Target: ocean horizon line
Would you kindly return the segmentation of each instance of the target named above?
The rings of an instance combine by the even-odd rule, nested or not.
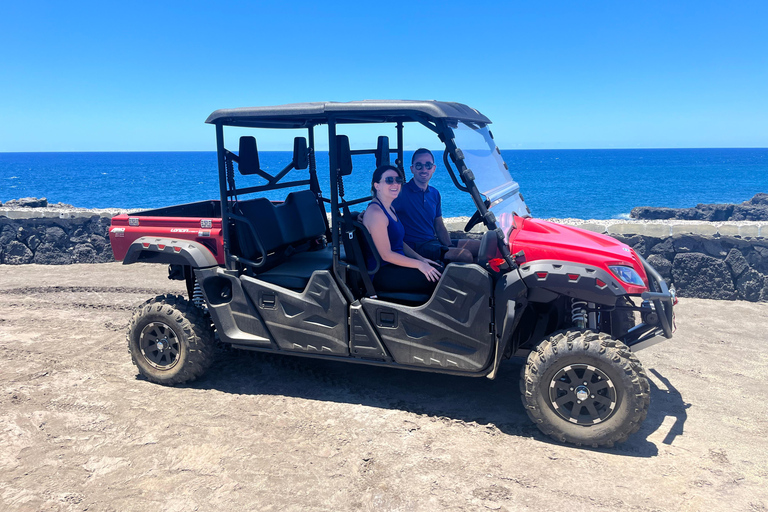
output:
[[[614,151],[647,150],[767,150],[768,146],[709,146],[705,147],[617,147],[601,148],[597,147],[593,148],[500,148],[501,151]],[[215,149],[209,150],[69,150],[47,151],[0,151],[0,154],[76,154],[91,153],[96,154],[113,153],[216,153]],[[279,153],[292,152],[291,148],[286,149],[259,149],[259,153]],[[417,149],[406,149],[405,152],[413,152]],[[327,153],[327,147],[319,150]]]

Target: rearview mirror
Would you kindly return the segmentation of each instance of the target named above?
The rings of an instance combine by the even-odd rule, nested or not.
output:
[[[377,142],[377,147],[375,155],[376,159],[376,166],[377,168],[383,165],[390,165],[390,155],[389,140],[387,136],[379,136]]]
[[[241,136],[239,141],[238,168],[239,172],[243,175],[247,175],[256,174],[260,169],[260,165],[255,136]]]
[[[344,135],[337,135],[336,138],[337,164],[338,174],[344,176],[350,175],[352,171],[352,158],[348,136]]]
[[[307,142],[304,137],[295,137],[294,139],[293,160],[294,168],[299,170],[308,168],[308,151]]]

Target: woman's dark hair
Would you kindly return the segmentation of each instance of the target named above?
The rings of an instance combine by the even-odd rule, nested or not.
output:
[[[395,166],[386,164],[377,168],[374,172],[372,177],[371,188],[371,193],[374,198],[376,197],[376,191],[374,187],[374,184],[380,181],[384,172],[389,171],[395,171],[400,177],[404,179],[403,173]]]

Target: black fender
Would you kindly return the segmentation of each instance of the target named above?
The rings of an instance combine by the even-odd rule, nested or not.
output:
[[[207,247],[200,243],[188,240],[152,237],[140,237],[131,244],[123,260],[124,265],[138,262],[172,264],[188,265],[194,268],[206,268],[218,266],[216,259]]]
[[[554,260],[537,260],[521,265],[518,270],[522,279],[529,290],[529,300],[536,302],[547,302],[561,295],[609,306],[615,305],[617,298],[628,294],[620,281],[607,271],[596,267],[577,263]]]

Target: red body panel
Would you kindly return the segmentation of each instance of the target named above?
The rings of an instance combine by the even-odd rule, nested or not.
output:
[[[141,216],[124,215],[113,216],[109,234],[114,256],[117,261],[123,260],[131,244],[138,238],[148,236],[194,241],[200,243],[209,248],[219,264],[224,264],[224,256],[222,226],[222,218],[165,217]]]
[[[577,263],[600,268],[611,273],[608,265],[623,265],[633,267],[647,286],[641,287],[625,283],[619,280],[629,294],[639,294],[648,290],[648,280],[644,267],[634,251],[626,245],[608,236],[581,229],[532,218],[515,217],[516,228],[511,231],[509,241],[511,254],[524,250],[526,262],[541,260],[556,260]]]

